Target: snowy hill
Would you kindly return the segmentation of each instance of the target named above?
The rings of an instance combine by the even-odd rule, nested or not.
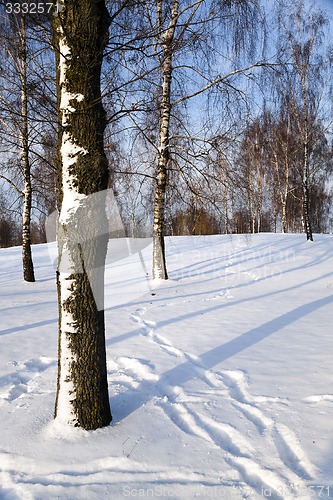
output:
[[[243,236],[178,237],[167,240],[170,280],[158,286],[147,281],[146,269],[150,269],[150,247],[135,255],[108,265],[106,285],[106,316],[109,386],[113,421],[110,427],[92,432],[58,427],[53,418],[57,365],[57,304],[54,275],[46,244],[33,247],[37,280],[34,284],[23,283],[21,276],[20,248],[0,249],[0,303],[1,315],[0,348],[0,500],[85,499],[89,500],[133,498],[224,498],[232,500],[270,498],[333,498],[333,306],[333,236],[316,234],[314,243],[306,242],[304,235],[259,234]]]

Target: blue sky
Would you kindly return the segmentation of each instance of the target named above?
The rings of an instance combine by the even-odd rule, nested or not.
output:
[[[333,22],[333,0],[317,0],[317,2],[318,6],[322,6],[330,15],[330,17],[332,20]],[[307,0],[307,3],[311,4],[315,3],[313,1],[309,0]]]

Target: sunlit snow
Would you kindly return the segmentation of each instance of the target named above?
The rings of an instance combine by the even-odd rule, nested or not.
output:
[[[57,302],[54,273],[45,244],[33,247],[37,283],[23,283],[21,276],[21,248],[0,249],[0,294],[2,318],[0,337],[0,499],[34,499],[89,500],[133,498],[163,498],[290,499],[333,498],[333,388],[332,365],[333,343],[333,235],[316,235],[313,243],[306,242],[304,235],[257,234],[167,238],[169,281],[157,285],[148,281],[138,254],[108,264],[106,275],[106,338],[109,386],[113,422],[108,428],[88,432],[53,421],[57,371]],[[151,269],[151,246],[142,250],[146,268]]]

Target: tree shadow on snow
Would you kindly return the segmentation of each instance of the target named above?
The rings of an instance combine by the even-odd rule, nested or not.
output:
[[[58,319],[50,319],[52,320],[47,320],[29,324],[24,325],[20,326],[16,326],[0,331],[0,336],[16,333],[19,333],[30,329],[43,327],[44,326],[50,325],[58,322]]]
[[[205,369],[211,369],[218,364],[267,338],[285,327],[323,307],[333,302],[333,295],[302,305],[258,327],[254,328],[232,340],[214,348],[200,355],[200,360]],[[192,361],[188,360],[162,374],[157,382],[147,381],[142,381],[139,386],[124,393],[119,393],[111,398],[111,406],[114,416],[114,422],[118,423],[146,404],[155,397],[163,397],[165,394],[162,388],[170,386],[181,386],[196,376],[197,372],[194,368]]]

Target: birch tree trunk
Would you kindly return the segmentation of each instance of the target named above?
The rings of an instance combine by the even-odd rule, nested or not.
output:
[[[293,61],[299,79],[300,87],[300,97],[303,107],[302,111],[299,115],[298,124],[300,134],[303,144],[302,186],[302,212],[301,221],[308,240],[313,241],[312,227],[310,215],[309,188],[310,166],[310,121],[314,125],[315,116],[311,116],[309,105],[315,96],[314,90],[311,86],[311,72],[315,67],[315,55],[313,52],[316,42],[316,38],[321,35],[320,31],[323,26],[323,21],[322,16],[311,16],[309,25],[307,18],[301,10],[292,16],[298,20],[295,31],[297,34],[296,38],[293,32],[289,32],[288,37],[293,57]]]
[[[103,135],[106,123],[105,114],[101,101],[100,78],[103,51],[108,39],[109,16],[104,1],[82,0],[61,0],[59,15],[54,17],[53,30],[56,49],[59,120],[60,197],[61,206],[58,231],[59,259],[57,277],[59,312],[59,340],[58,379],[55,409],[55,417],[64,423],[88,429],[95,429],[109,424],[111,420],[108,392],[106,358],[104,308],[104,271],[108,240],[108,230],[105,209],[105,194],[108,184],[108,167],[103,145]]]
[[[225,234],[229,234],[229,212],[228,183],[226,168],[226,164],[225,166],[223,162],[222,164],[221,177],[222,191],[223,189],[222,197],[223,201],[224,221],[224,230]]]
[[[259,165],[259,161],[257,158],[257,211],[257,232],[259,233],[261,230],[262,209],[263,189],[263,181],[261,169]]]
[[[288,124],[286,130],[286,134],[285,145],[281,139],[280,142],[282,146],[279,147],[279,142],[278,135],[276,136],[275,141],[272,146],[272,155],[274,158],[274,164],[276,172],[277,183],[276,188],[277,196],[279,197],[281,205],[281,233],[287,233],[287,204],[289,192],[289,158],[290,152],[289,147],[290,125],[290,120],[288,116]],[[279,151],[282,148],[281,160]],[[284,163],[281,167],[280,163]],[[274,190],[274,196],[276,194]]]
[[[309,197],[309,132],[308,109],[307,88],[306,83],[307,73],[308,67],[303,68],[301,81],[302,85],[303,101],[303,174],[302,179],[303,201],[303,209],[304,227],[307,238],[307,240],[313,241],[312,227],[311,222],[310,216]]]
[[[247,194],[247,206],[248,218],[247,225],[248,227],[247,232],[250,233],[255,233],[255,222],[254,199],[254,181],[253,177],[252,166],[249,161],[247,176],[248,174],[247,183],[248,181]]]
[[[169,156],[170,121],[171,115],[171,94],[172,72],[172,62],[174,35],[179,13],[179,4],[178,0],[172,0],[172,4],[170,20],[168,28],[164,31],[163,28],[163,14],[162,10],[163,0],[158,0],[157,5],[157,15],[158,27],[160,34],[163,56],[161,69],[162,75],[162,86],[159,123],[159,137],[158,152],[156,174],[156,186],[154,206],[153,241],[153,279],[168,279],[165,254],[164,234],[165,202]]]
[[[309,183],[308,185],[309,177],[309,163],[308,142],[307,138],[304,143],[303,176],[302,182],[303,194],[303,213],[304,227],[306,234],[308,240],[313,241],[312,227],[310,218],[309,199]]]
[[[27,53],[26,30],[26,24],[25,15],[21,16],[21,29],[19,33],[20,43],[20,51],[21,65],[20,69],[21,87],[21,122],[20,131],[21,153],[21,163],[24,181],[24,204],[22,222],[22,247],[23,277],[26,282],[35,282],[34,269],[31,248],[31,220],[32,198],[32,194],[31,173],[29,157],[29,144],[28,139],[29,135],[28,122],[28,109],[27,86]]]
[[[281,193],[282,213],[282,232],[285,233],[287,232],[287,205],[289,189],[289,147],[290,125],[290,118],[288,115],[288,122],[286,134],[286,143],[284,153],[284,188]]]

